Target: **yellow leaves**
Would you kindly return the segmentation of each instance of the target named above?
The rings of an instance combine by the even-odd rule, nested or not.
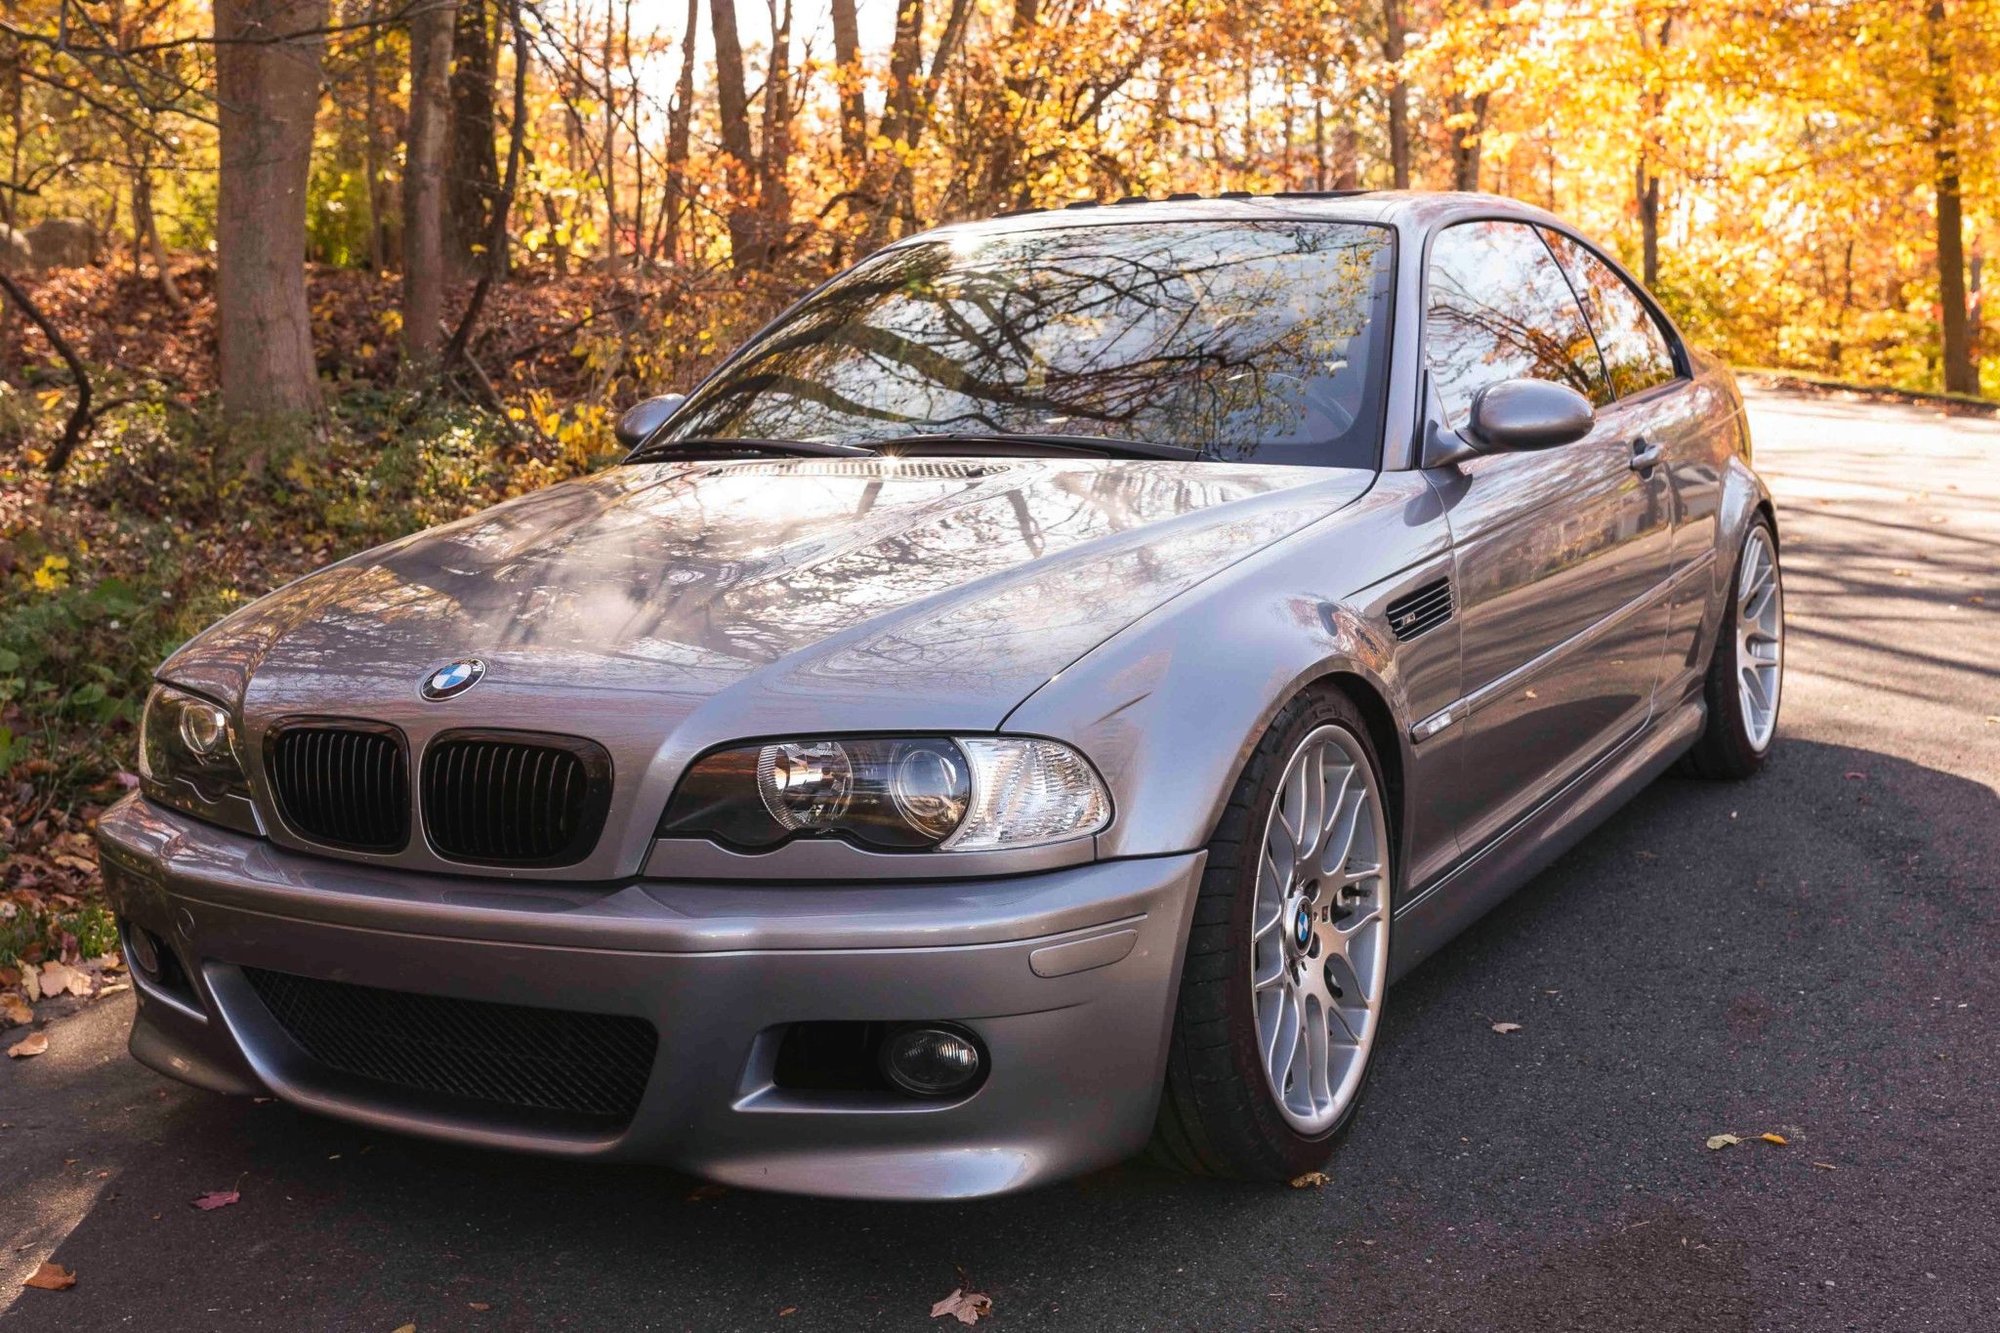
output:
[[[39,591],[52,593],[68,585],[70,562],[67,557],[52,554],[44,557],[42,564],[31,576],[34,587]]]

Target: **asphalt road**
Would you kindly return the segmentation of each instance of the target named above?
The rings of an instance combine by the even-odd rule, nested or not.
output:
[[[129,996],[54,1023],[49,1055],[0,1065],[0,1328],[457,1328],[926,1329],[930,1306],[962,1282],[991,1295],[997,1329],[2000,1329],[2000,524],[2000,421],[1943,418],[1931,409],[1756,395],[1758,454],[1780,498],[1792,631],[1781,742],[1764,776],[1738,787],[1665,779],[1393,992],[1372,1096],[1323,1189],[1271,1190],[1185,1180],[1136,1164],[1020,1197],[969,1205],[868,1205],[735,1193],[690,1199],[695,1183],[663,1171],[569,1165],[437,1147],[182,1088],[141,1069],[122,1050]],[[51,1256],[79,1274],[69,1292],[19,1291],[20,1277]],[[200,1213],[195,1196],[234,1187],[241,1204]],[[1747,1142],[1709,1151],[1723,1131]]]

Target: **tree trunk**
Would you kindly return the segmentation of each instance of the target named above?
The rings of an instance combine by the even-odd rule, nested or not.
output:
[[[620,257],[618,236],[619,226],[616,187],[617,97],[614,76],[614,0],[606,0],[601,58],[604,81],[602,92],[604,112],[604,136],[602,150],[602,185],[606,210],[606,268],[612,272],[618,271]]]
[[[369,250],[371,270],[378,275],[388,267],[387,219],[388,206],[381,168],[379,73],[379,20],[380,0],[370,0],[367,12],[367,37],[364,49],[364,125],[363,155],[364,181],[369,207]]]
[[[795,109],[791,99],[790,49],[791,43],[792,3],[788,0],[770,0],[773,41],[765,88],[760,156],[759,229],[763,253],[757,257],[761,265],[774,261],[790,223],[790,199],[787,175],[792,153],[792,121]]]
[[[1961,182],[1957,143],[1958,127],[1957,94],[1945,0],[1929,0],[1926,29],[1931,92],[1931,133],[1937,214],[1937,259],[1942,329],[1943,379],[1946,392],[1978,394],[1978,375],[1972,358],[1965,277]]]
[[[135,168],[133,190],[134,236],[134,270],[137,277],[142,250],[149,250],[157,268],[159,287],[169,306],[177,311],[185,307],[185,300],[174,281],[169,265],[167,252],[160,237],[153,205],[153,192],[150,179],[150,163],[142,158]]]
[[[759,172],[752,142],[742,52],[733,0],[711,0],[711,25],[713,30],[718,88],[718,107],[729,182],[728,223],[733,267],[742,272],[755,267],[759,261],[759,220],[754,191]]]
[[[499,186],[495,150],[495,52],[488,0],[459,0],[453,41],[450,86],[450,135],[445,197],[449,223],[444,250],[454,272],[463,276],[483,269],[479,257],[492,235],[491,207]]]
[[[1469,114],[1472,123],[1454,131],[1453,144],[1454,188],[1461,191],[1478,191],[1480,184],[1483,134],[1490,102],[1490,93],[1483,91],[1468,99],[1454,94],[1455,109],[1461,117]]]
[[[1387,99],[1393,188],[1408,189],[1411,182],[1411,165],[1408,114],[1408,88],[1401,66],[1405,51],[1406,33],[1403,0],[1384,0],[1385,35],[1384,55],[1391,68]]]
[[[1643,151],[1637,169],[1636,200],[1642,239],[1642,281],[1649,290],[1657,285],[1659,277],[1659,223],[1660,179],[1649,171]]]
[[[851,164],[864,163],[867,157],[867,116],[859,45],[856,0],[832,0],[832,27],[839,93],[841,139],[843,156]]]
[[[457,0],[430,0],[413,11],[410,18],[411,78],[405,160],[403,212],[403,374],[406,380],[430,371],[440,350],[444,284],[444,163],[447,134],[449,79]]]
[[[689,0],[681,54],[681,66],[674,100],[670,106],[666,169],[664,251],[669,262],[680,262],[679,243],[682,213],[687,196],[686,175],[690,154],[700,0]]]
[[[305,282],[306,194],[329,0],[215,0],[216,98],[219,133],[219,175],[216,228],[216,306],[222,409],[234,421],[310,413],[319,403]]]

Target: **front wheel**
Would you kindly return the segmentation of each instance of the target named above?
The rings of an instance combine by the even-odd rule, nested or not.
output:
[[[1784,624],[1783,585],[1774,532],[1769,519],[1760,513],[1754,518],[1744,538],[1722,626],[1713,653],[1704,691],[1708,715],[1705,730],[1687,757],[1686,766],[1695,776],[1737,780],[1752,775],[1762,766],[1775,736],[1782,686]]]
[[[1388,973],[1393,856],[1381,768],[1362,718],[1346,696],[1331,691],[1306,693],[1283,709],[1246,766],[1211,844],[1188,947],[1156,1140],[1157,1155],[1186,1171],[1246,1179],[1288,1180],[1325,1164],[1360,1103],[1381,1021]]]

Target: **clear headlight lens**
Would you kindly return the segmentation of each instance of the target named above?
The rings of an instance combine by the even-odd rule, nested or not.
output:
[[[747,848],[766,848],[796,836],[837,837],[889,850],[989,850],[1033,846],[1093,834],[1110,822],[1110,799],[1100,779],[1083,756],[1059,742],[1026,738],[887,737],[802,739],[717,751],[698,761],[685,776],[658,827],[661,837],[700,836]]]
[[[260,834],[240,753],[237,731],[228,711],[204,698],[167,686],[154,686],[142,716],[139,749],[139,774],[143,791],[154,800],[185,813],[249,833]]]

